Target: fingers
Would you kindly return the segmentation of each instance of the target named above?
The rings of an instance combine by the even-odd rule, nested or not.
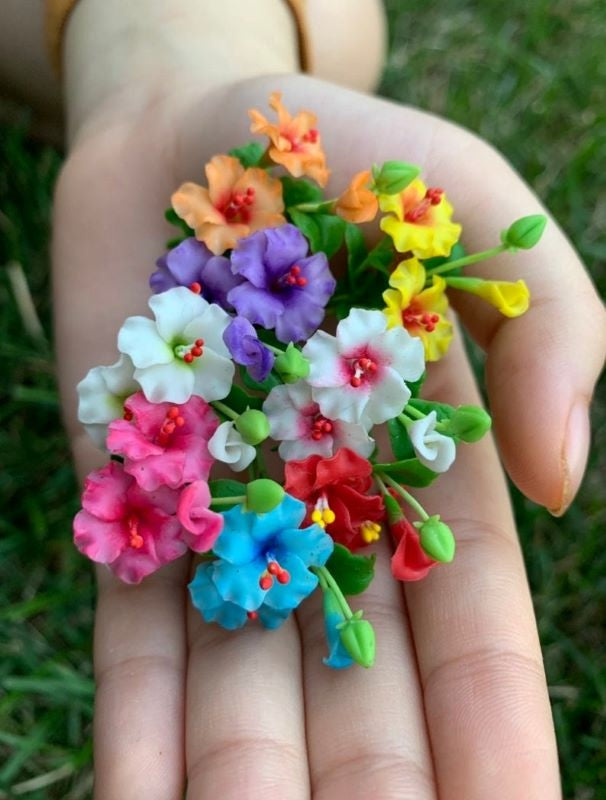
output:
[[[267,631],[257,623],[248,623],[245,629],[234,632],[222,630],[218,625],[205,623],[197,610],[190,608],[189,621],[190,651],[188,673],[186,722],[188,790],[186,800],[213,800],[220,797],[247,800],[308,800],[309,788],[303,709],[300,640],[295,622],[292,618],[276,631]]]
[[[363,608],[365,618],[372,621],[377,637],[376,663],[369,672],[356,665],[340,672],[327,668],[321,661],[327,654],[321,599],[316,595],[301,606],[298,615],[303,645],[305,701],[311,782],[314,800],[378,798],[382,800],[430,800],[436,797],[431,756],[427,735],[414,651],[406,621],[406,614],[400,589],[390,574],[389,564],[390,552],[388,544],[383,541],[379,547],[375,580],[361,597],[350,598],[352,609]]]
[[[183,742],[184,671],[186,666],[185,599],[184,583],[186,579],[189,559],[185,558],[148,577],[140,586],[129,586],[120,582],[103,568],[99,569],[99,593],[95,632],[95,671],[97,686],[95,709],[95,800],[141,800],[181,800],[184,780]]]
[[[425,580],[405,587],[424,697],[440,796],[444,800],[483,800],[488,797],[495,800],[523,797],[527,800],[555,800],[560,796],[556,747],[536,627],[523,564],[503,478],[493,443],[488,439],[472,446],[459,445],[455,465],[432,487],[416,494],[429,513],[439,512],[453,530],[458,545],[454,563],[436,567]],[[479,401],[459,338],[446,359],[433,370],[427,393],[453,404]]]

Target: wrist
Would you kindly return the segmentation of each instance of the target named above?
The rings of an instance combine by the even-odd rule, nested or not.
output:
[[[296,72],[298,68],[296,32],[291,15],[283,0],[227,0],[192,0],[178,4],[161,0],[134,0],[126,4],[118,0],[80,0],[70,17],[65,40],[64,67],[68,136],[70,143],[92,130],[111,124],[112,120],[135,114],[159,99],[176,101],[193,93],[199,95],[217,87],[260,75]]]

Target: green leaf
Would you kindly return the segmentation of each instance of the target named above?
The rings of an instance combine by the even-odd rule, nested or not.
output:
[[[251,141],[240,147],[231,149],[227,154],[238,159],[244,168],[254,167],[258,165],[265,151],[265,147],[256,141]]]
[[[252,390],[260,392],[267,393],[275,386],[279,385],[282,382],[271,372],[264,381],[258,382],[252,379],[244,367],[240,367],[240,374],[245,387]]]
[[[405,426],[396,418],[388,420],[388,429],[392,451],[395,458],[399,461],[411,459],[415,457],[415,451]]]
[[[310,248],[313,253],[324,252],[329,259],[338,251],[342,244],[345,231],[345,222],[340,218],[331,214],[307,214],[293,208],[288,210],[291,220],[307,238],[310,244]]]
[[[391,266],[394,260],[394,250],[392,241],[390,237],[385,236],[374,248],[370,250],[366,258],[361,262],[356,271],[356,275],[371,270],[376,270],[382,272],[388,276],[391,271]]]
[[[374,577],[374,569],[376,557],[374,554],[369,557],[354,555],[345,547],[339,544],[335,544],[334,550],[325,567],[330,573],[345,596],[358,594],[366,590]]]
[[[410,390],[412,398],[417,398],[424,383],[427,376],[426,369],[418,380],[413,382],[407,381],[406,384]]]
[[[447,257],[437,257],[425,260],[422,262],[426,270],[428,279],[430,279],[430,271],[438,267],[462,258],[466,255],[466,251],[460,242],[457,242],[452,248],[450,255]],[[454,276],[461,275],[463,267],[457,267],[459,268],[454,268],[447,274]]]
[[[344,236],[348,254],[347,261],[349,274],[354,275],[357,269],[367,256],[368,252],[363,235],[359,227],[352,223],[346,223]]]
[[[239,481],[228,479],[209,480],[209,487],[212,497],[241,497],[246,495],[247,489],[247,485]]]
[[[285,176],[280,178],[283,188],[283,198],[285,207],[288,209],[293,206],[305,203],[315,203],[322,202],[323,198],[323,193],[320,187],[308,180],[302,178],[296,179],[289,176]]]
[[[449,420],[454,414],[456,410],[453,406],[447,404],[416,398],[411,398],[408,403],[410,405],[427,416],[432,410],[436,412],[437,421]]]
[[[242,389],[238,386],[233,384],[229,394],[222,402],[230,408],[240,414],[247,410],[247,408],[260,409],[262,405],[262,399],[258,397],[249,395]]]
[[[372,471],[385,473],[398,482],[411,487],[422,487],[427,486],[434,481],[438,474],[421,464],[417,458],[409,458],[392,463],[380,464],[375,464]]]
[[[182,235],[173,237],[167,241],[165,245],[168,250],[172,249],[182,242],[186,238],[194,236],[194,230],[188,226],[186,222],[178,216],[172,207],[165,210],[164,215],[166,221],[180,229]]]

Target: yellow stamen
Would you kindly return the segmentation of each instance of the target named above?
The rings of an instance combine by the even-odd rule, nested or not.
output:
[[[369,544],[375,541],[377,541],[380,537],[381,526],[375,522],[369,521],[365,521],[361,526],[360,531],[361,535],[365,542]]]

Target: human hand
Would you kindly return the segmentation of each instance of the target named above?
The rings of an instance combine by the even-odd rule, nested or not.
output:
[[[321,612],[312,600],[278,632],[265,634],[252,627],[234,635],[204,624],[187,606],[184,588],[191,566],[184,561],[164,569],[137,587],[126,587],[102,572],[95,648],[98,680],[96,731],[97,797],[180,797],[186,773],[189,797],[363,797],[518,798],[556,798],[559,792],[552,726],[531,604],[504,483],[493,444],[487,441],[461,452],[454,468],[422,496],[425,507],[439,507],[457,535],[459,550],[455,562],[402,592],[389,576],[387,543],[379,547],[379,574],[365,597],[365,608],[378,633],[377,662],[371,673],[332,674],[320,664],[324,649]],[[498,231],[519,215],[537,212],[537,201],[493,150],[458,128],[426,115],[299,77],[256,80],[208,94],[157,100],[125,124],[100,125],[78,139],[57,192],[55,245],[58,335],[69,418],[74,419],[73,387],[91,365],[115,360],[114,336],[124,316],[144,310],[146,281],[166,235],[158,223],[171,191],[183,180],[197,177],[206,158],[246,139],[244,109],[262,105],[272,88],[282,90],[290,108],[317,108],[337,193],[353,173],[374,161],[400,157],[421,165],[429,182],[445,186],[471,251],[491,246]],[[535,500],[555,509],[566,505],[578,485],[586,451],[583,424],[575,435],[577,453],[562,470],[567,419],[576,399],[589,397],[604,354],[603,312],[578,261],[554,225],[538,249],[494,262],[484,273],[526,278],[535,302],[526,316],[508,324],[470,302],[458,304],[462,319],[488,351],[487,375],[496,432],[506,466],[518,484]],[[452,404],[477,402],[477,394],[460,344],[430,370],[427,391]],[[75,453],[83,472],[97,465],[88,444],[75,432]]]

